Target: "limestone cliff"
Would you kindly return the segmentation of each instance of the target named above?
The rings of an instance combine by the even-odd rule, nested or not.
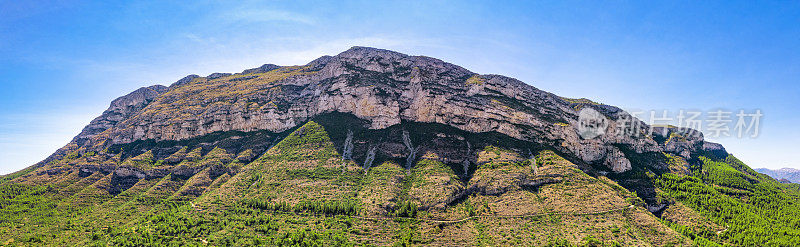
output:
[[[498,132],[517,139],[542,144],[591,165],[604,166],[614,172],[623,172],[631,169],[630,155],[665,152],[672,152],[687,159],[705,146],[701,135],[686,137],[673,129],[664,136],[663,129],[652,129],[635,119],[641,125],[640,132],[619,134],[617,125],[631,116],[618,108],[589,101],[562,98],[512,78],[498,75],[481,75],[434,58],[408,55],[386,50],[363,47],[354,47],[335,56],[324,56],[303,66],[279,66],[270,64],[238,73],[215,73],[206,77],[188,76],[168,87],[154,86],[140,89],[114,101],[106,112],[91,123],[68,145],[53,156],[64,156],[71,152],[88,152],[142,140],[173,141],[200,137],[217,132],[236,131],[249,132],[263,130],[276,133],[290,129],[320,114],[334,112],[349,113],[366,121],[370,129],[382,129],[405,122],[439,123],[470,132]],[[582,138],[578,131],[578,113],[586,107],[600,113],[607,121],[602,135],[589,139]],[[666,169],[666,164],[651,164],[656,169]]]

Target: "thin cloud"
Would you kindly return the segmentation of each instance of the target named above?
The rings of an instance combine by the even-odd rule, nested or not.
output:
[[[97,79],[112,76],[122,83],[140,84],[139,86],[148,86],[154,84],[167,85],[188,74],[206,75],[215,72],[235,72],[269,63],[281,65],[303,65],[323,55],[335,55],[353,46],[369,46],[400,51],[411,51],[420,46],[431,46],[434,42],[428,39],[417,39],[405,37],[373,36],[324,40],[301,37],[291,41],[286,38],[278,40],[274,39],[255,40],[249,39],[229,39],[222,43],[213,37],[192,33],[185,33],[167,48],[161,49],[137,56],[123,58],[92,60],[88,59],[72,60],[58,60],[58,64],[71,63],[77,68],[76,73],[83,75],[89,79]],[[154,63],[151,57],[160,58]],[[138,87],[132,84],[129,88]]]
[[[293,22],[311,25],[315,24],[315,20],[311,17],[296,13],[287,11],[267,9],[238,9],[240,10],[235,10],[224,13],[221,16],[222,19],[229,22],[276,22],[274,21],[283,22]]]

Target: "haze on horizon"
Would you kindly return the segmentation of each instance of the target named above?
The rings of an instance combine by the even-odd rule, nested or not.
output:
[[[320,56],[336,54],[352,46],[369,46],[441,59],[481,74],[499,74],[517,78],[538,88],[565,97],[584,98],[629,109],[666,110],[674,113],[680,110],[762,110],[760,137],[713,139],[750,166],[775,169],[783,167],[800,168],[800,153],[794,140],[800,138],[800,131],[797,127],[800,83],[800,3],[704,2],[662,2],[614,4],[595,2],[509,3],[496,6],[481,2],[434,1],[430,2],[388,2],[378,5],[366,0],[330,3],[286,1],[232,3],[205,1],[186,6],[155,1],[120,3],[92,3],[81,1],[0,1],[0,86],[0,174],[7,174],[38,162],[65,144],[115,99],[145,85],[168,85],[188,74],[207,75],[214,72],[235,72],[269,63],[284,65],[304,64]]]

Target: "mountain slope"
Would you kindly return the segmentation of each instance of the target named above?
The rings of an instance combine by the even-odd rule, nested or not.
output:
[[[617,125],[631,116],[618,108],[586,100],[564,99],[508,77],[477,74],[434,58],[406,55],[376,48],[356,47],[335,56],[324,56],[304,66],[267,65],[237,73],[215,73],[205,77],[190,75],[169,86],[145,87],[120,98],[69,143],[42,162],[0,179],[0,245],[112,245],[133,246],[170,244],[223,245],[374,245],[571,245],[678,246],[726,244],[747,245],[779,245],[800,243],[795,203],[799,190],[753,171],[717,145],[682,129],[644,126],[639,133],[618,133]],[[586,139],[578,131],[580,111],[590,109],[608,122],[604,135]]]
[[[754,170],[758,171],[757,172],[765,174],[775,179],[781,180],[784,179],[792,183],[800,183],[800,170],[789,168],[784,168],[776,170],[772,170],[764,168],[759,168]]]

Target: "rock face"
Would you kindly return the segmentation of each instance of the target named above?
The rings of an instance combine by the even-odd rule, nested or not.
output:
[[[618,108],[589,101],[562,98],[512,78],[498,75],[480,75],[455,65],[431,57],[411,56],[386,50],[363,47],[355,47],[335,56],[324,56],[304,66],[278,66],[269,64],[237,74],[215,73],[205,77],[190,75],[168,87],[156,86],[139,89],[114,101],[109,109],[96,119],[71,143],[57,153],[61,155],[75,151],[86,152],[142,140],[173,141],[198,137],[221,131],[248,131],[264,130],[279,132],[292,128],[320,114],[334,112],[349,113],[367,121],[370,128],[381,129],[407,121],[444,124],[471,132],[498,132],[520,140],[541,143],[589,164],[604,167],[615,172],[624,172],[632,169],[628,155],[655,152],[672,152],[687,158],[704,144],[702,139],[673,138],[668,142],[657,142],[647,125],[635,119],[641,130],[621,133],[617,126],[630,119],[630,115]],[[584,140],[578,133],[578,112],[584,108],[592,108],[606,118],[603,135]]]
[[[660,140],[665,152],[675,153],[686,159],[690,159],[692,153],[698,150],[702,150],[706,146],[710,147],[717,146],[720,148],[714,148],[715,150],[719,149],[723,152],[725,152],[721,145],[714,143],[704,142],[704,138],[702,133],[692,129],[671,126],[669,127],[654,127],[652,133],[654,139]]]
[[[264,73],[280,68],[280,66],[272,64],[265,64],[257,68],[244,70],[242,73],[243,74],[263,73]]]
[[[615,172],[622,172],[630,170],[632,168],[629,160],[625,158],[624,154],[618,149],[614,147],[610,147],[608,151],[607,150],[607,155],[605,159],[605,165]]]
[[[129,118],[140,111],[154,99],[162,93],[166,92],[168,88],[160,85],[143,87],[132,92],[124,96],[118,98],[113,101],[108,109],[100,116],[91,121],[73,141],[80,143],[102,132],[115,126],[120,122]]]

